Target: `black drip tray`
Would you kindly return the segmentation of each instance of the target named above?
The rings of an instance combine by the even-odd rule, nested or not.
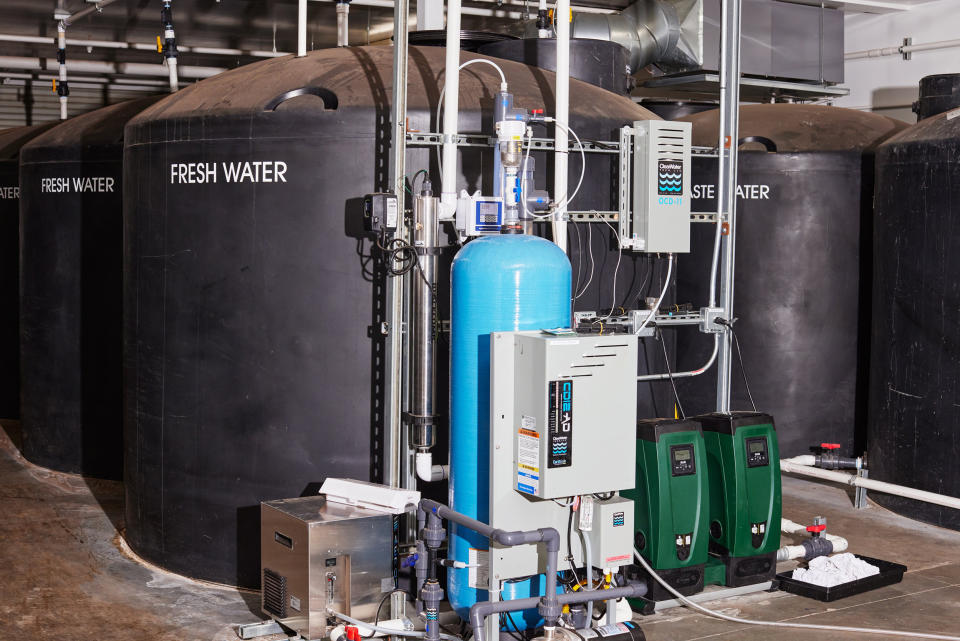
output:
[[[901,582],[907,567],[903,565],[860,555],[854,555],[858,558],[879,568],[879,574],[853,581],[829,587],[822,587],[792,578],[792,571],[776,574],[775,585],[779,590],[825,602],[830,602],[886,586]]]

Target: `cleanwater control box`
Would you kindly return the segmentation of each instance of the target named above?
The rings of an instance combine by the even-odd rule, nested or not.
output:
[[[515,491],[530,497],[549,499],[634,488],[635,481],[635,453],[637,339],[631,335],[591,336],[533,331],[502,334],[514,341],[512,363],[497,361],[491,371],[494,386],[499,374],[514,384],[512,421],[514,456]]]
[[[691,201],[691,145],[692,123],[650,120],[634,122],[634,147],[632,247],[638,251],[662,253],[688,253],[690,249]]]

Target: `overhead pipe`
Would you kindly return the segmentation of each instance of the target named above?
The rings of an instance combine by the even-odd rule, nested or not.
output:
[[[298,34],[297,57],[305,57],[307,48],[307,0],[298,0],[298,20],[297,24]]]
[[[445,75],[444,94],[447,102],[444,110],[442,135],[443,141],[442,156],[441,201],[441,218],[453,216],[456,210],[456,199],[457,149],[456,140],[458,129],[459,101],[459,70],[461,15],[461,0],[449,0],[447,4]]]
[[[290,54],[286,52],[250,50],[231,48],[203,47],[187,46],[177,44],[177,51],[205,55],[242,56],[268,58],[282,57]],[[115,41],[76,39],[66,38],[66,45],[72,47],[113,49],[114,50],[125,50],[156,51],[156,43],[142,43]],[[9,42],[47,45],[50,41],[49,37],[19,35],[15,34],[0,34],[0,42]]]
[[[796,459],[784,459],[780,461],[781,471],[811,477],[898,496],[960,510],[960,498],[934,493],[840,472],[804,465],[809,459],[805,457],[796,457]]]
[[[58,40],[57,59],[59,67],[59,82],[55,82],[55,89],[59,97],[60,109],[60,119],[65,121],[68,117],[68,106],[69,86],[67,77],[66,56],[66,26],[65,21],[61,20],[58,24]]]
[[[172,14],[171,4],[171,0],[163,0],[161,15],[161,25],[163,32],[163,42],[161,50],[166,60],[168,68],[170,93],[175,93],[179,88],[179,84],[177,66],[177,46]]]
[[[338,0],[336,5],[337,23],[337,47],[345,47],[349,46],[349,8],[350,0]]]
[[[850,52],[844,53],[844,60],[850,60],[863,59],[908,54],[916,52],[939,50],[960,47],[960,39],[949,40],[927,43],[903,45]]]
[[[567,210],[569,141],[568,132],[569,125],[570,35],[570,0],[558,0],[555,5],[554,24],[557,36],[556,55],[556,97],[555,118],[562,126],[555,125],[554,138],[554,203],[563,203],[555,210],[552,224],[553,240],[565,253],[567,248],[567,225],[562,219]]]
[[[121,63],[101,61],[73,60],[70,65],[72,72],[145,76],[167,76],[168,72],[155,64],[139,63]],[[56,59],[7,56],[0,56],[0,68],[40,71],[54,67],[57,63]],[[182,66],[178,68],[178,76],[198,79],[209,77],[224,72],[227,68],[217,67],[195,66]]]
[[[499,2],[495,0],[474,0],[470,3],[476,6],[461,6],[460,14],[484,17],[493,17],[517,20],[524,20],[529,17],[526,11],[512,11],[501,8],[507,6],[525,7],[525,2],[506,0]],[[394,7],[394,0],[351,0],[353,5],[362,6],[390,8]],[[591,6],[576,6],[577,13],[614,14],[617,10]],[[339,0],[310,0],[316,2],[336,2]],[[482,6],[489,5],[490,9]]]

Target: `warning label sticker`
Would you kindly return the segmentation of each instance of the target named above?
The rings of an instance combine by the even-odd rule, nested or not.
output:
[[[518,429],[517,444],[517,491],[537,496],[539,492],[539,486],[540,434],[534,429],[529,429],[530,424],[535,428],[536,421],[530,417],[523,417],[522,423],[524,427]]]

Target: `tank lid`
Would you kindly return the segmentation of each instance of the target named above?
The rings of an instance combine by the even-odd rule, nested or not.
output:
[[[741,140],[748,138],[765,139],[772,142],[778,152],[867,150],[877,146],[890,136],[907,127],[907,123],[883,116],[850,109],[828,106],[800,104],[741,105],[739,136]],[[712,110],[679,119],[693,123],[692,143],[697,146],[717,147],[719,131],[719,110]],[[743,148],[762,150],[763,146],[752,144]]]
[[[52,122],[39,125],[18,127],[7,129],[0,131],[0,160],[12,160],[17,158],[21,147],[47,130],[59,124],[59,121]]]
[[[917,115],[919,121],[955,108],[960,106],[960,72],[950,74],[939,74],[927,76],[921,79],[919,83],[919,100],[913,103],[912,109]]]

